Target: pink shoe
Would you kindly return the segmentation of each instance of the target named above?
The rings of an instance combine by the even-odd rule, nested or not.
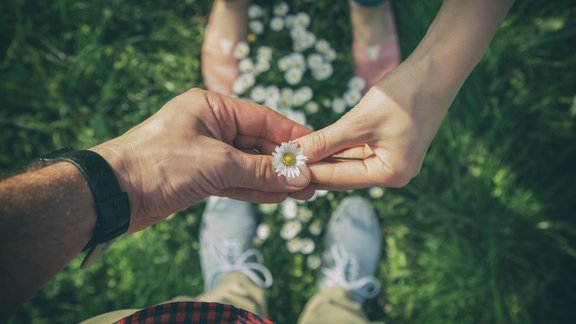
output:
[[[385,3],[389,34],[388,40],[380,44],[369,46],[363,45],[357,42],[353,42],[353,54],[356,64],[355,75],[362,78],[366,83],[365,92],[386,74],[397,66],[400,62],[400,49],[390,1],[386,1]]]
[[[201,69],[205,85],[207,89],[225,95],[230,95],[233,93],[232,88],[234,82],[240,74],[238,65],[238,61],[234,56],[234,48],[237,44],[230,40],[217,37],[214,33],[210,33],[207,26],[205,33],[202,49]]]

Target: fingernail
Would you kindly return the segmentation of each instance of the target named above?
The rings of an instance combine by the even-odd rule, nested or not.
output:
[[[286,177],[285,180],[286,184],[291,187],[299,188],[300,189],[304,188],[309,184],[310,180],[310,175],[309,171],[307,167],[301,167],[300,172],[301,170],[300,174],[296,177],[292,177],[290,178]]]

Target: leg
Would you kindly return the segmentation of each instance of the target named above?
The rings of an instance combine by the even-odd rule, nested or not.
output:
[[[234,81],[239,75],[238,62],[233,55],[233,47],[239,42],[245,41],[247,37],[248,24],[247,9],[251,2],[250,0],[238,0],[232,1],[216,0],[213,5],[205,35],[202,50],[202,72],[206,86],[210,90],[218,92],[227,95],[232,94],[232,85]]]
[[[202,221],[200,235],[201,248],[200,252],[202,269],[205,285],[205,293],[195,300],[228,304],[250,311],[267,318],[267,305],[265,291],[272,283],[271,273],[262,265],[262,257],[259,251],[251,247],[251,241],[255,233],[256,223],[251,204],[226,198],[211,197],[206,208]]]
[[[380,229],[377,217],[371,205],[359,196],[344,199],[329,221],[325,242],[325,250],[322,257],[322,265],[320,269],[319,290],[307,304],[300,318],[298,323],[367,323],[368,321],[361,308],[365,299],[374,297],[379,293],[380,285],[374,276],[380,257],[380,248],[381,242]]]
[[[389,0],[385,1],[379,0],[350,0],[351,14],[351,20],[353,36],[353,52],[357,67],[356,70],[356,75],[364,79],[368,88],[378,81],[383,76],[399,64],[400,60],[400,54],[394,19],[392,9]]]

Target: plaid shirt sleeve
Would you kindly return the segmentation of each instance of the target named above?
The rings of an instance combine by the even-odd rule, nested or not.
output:
[[[134,323],[143,324],[172,323],[176,324],[185,323],[208,323],[263,324],[272,324],[273,322],[260,316],[234,306],[216,303],[198,302],[173,302],[159,305],[143,309],[115,323],[124,324],[130,324]]]

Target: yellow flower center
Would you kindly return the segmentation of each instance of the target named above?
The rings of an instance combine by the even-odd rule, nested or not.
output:
[[[296,164],[296,160],[294,155],[291,153],[285,153],[282,157],[282,163],[287,166],[293,166]]]

